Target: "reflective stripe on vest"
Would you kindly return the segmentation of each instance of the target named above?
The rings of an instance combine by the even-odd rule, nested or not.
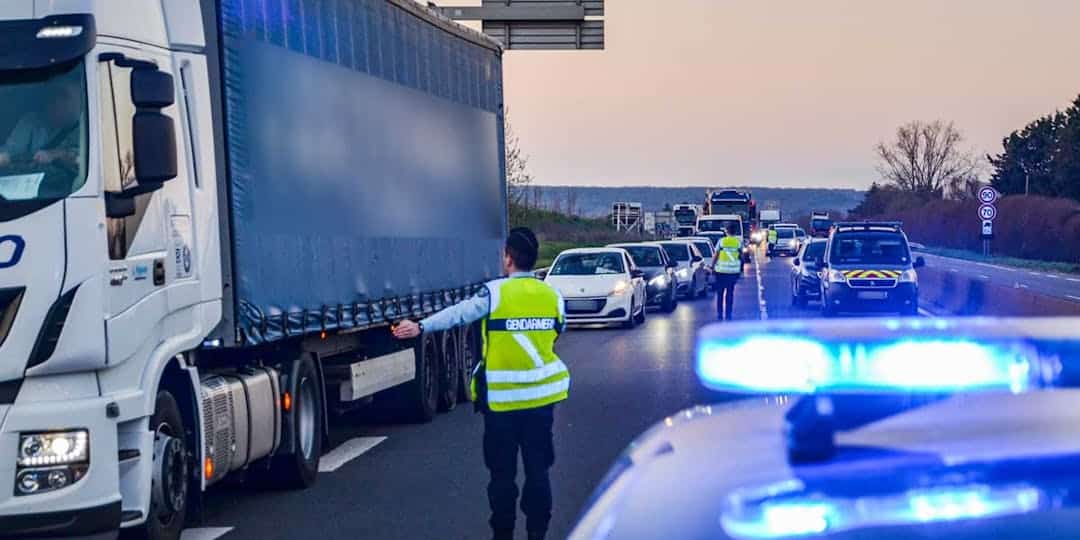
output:
[[[483,323],[485,376],[488,408],[497,412],[536,408],[567,399],[569,384],[569,370],[553,351],[560,319],[558,295],[549,285],[533,278],[514,278],[490,283],[489,287],[498,288],[493,293],[499,300]]]
[[[741,240],[733,236],[726,236],[721,240],[715,267],[715,271],[719,273],[730,274],[738,274],[742,272],[741,253]]]

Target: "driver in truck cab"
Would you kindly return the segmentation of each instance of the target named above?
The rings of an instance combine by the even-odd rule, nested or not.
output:
[[[59,161],[77,166],[80,143],[79,125],[83,109],[83,92],[76,80],[66,79],[36,98],[44,101],[43,106],[31,107],[31,112],[24,113],[14,125],[0,149],[0,168],[7,168],[14,162],[23,161],[43,165]]]

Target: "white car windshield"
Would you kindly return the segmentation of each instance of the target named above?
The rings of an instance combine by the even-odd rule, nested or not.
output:
[[[621,274],[625,272],[625,266],[623,262],[623,257],[620,253],[612,252],[604,252],[600,253],[585,253],[565,254],[559,257],[548,274],[554,276],[565,276],[602,275]]]

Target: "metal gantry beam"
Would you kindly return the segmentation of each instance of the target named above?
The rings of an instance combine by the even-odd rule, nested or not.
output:
[[[508,49],[558,50],[563,49],[586,49],[599,50],[604,48],[604,21],[597,18],[604,16],[604,0],[483,0],[480,7],[435,7],[444,15],[455,20],[480,21],[485,34],[501,42]]]

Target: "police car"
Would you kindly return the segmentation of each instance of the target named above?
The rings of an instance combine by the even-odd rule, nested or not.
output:
[[[1014,319],[964,319],[875,318],[838,321],[776,321],[714,325],[699,333],[695,366],[700,381],[709,388],[749,398],[718,405],[696,407],[665,418],[630,444],[598,486],[570,537],[574,540],[719,539],[753,540],[791,538],[866,539],[1080,538],[1080,334],[1080,318]]]
[[[822,314],[827,317],[846,312],[891,312],[909,315],[918,315],[918,282],[916,269],[926,265],[922,257],[913,258],[907,239],[899,222],[842,222],[834,225],[830,232],[823,262],[819,267],[822,274],[821,284]]]

